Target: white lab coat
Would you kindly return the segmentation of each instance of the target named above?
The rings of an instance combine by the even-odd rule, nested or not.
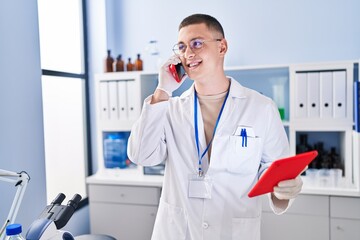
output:
[[[235,80],[231,78],[230,92],[213,140],[210,165],[206,175],[212,182],[211,199],[188,198],[189,176],[197,173],[198,161],[194,130],[194,85],[180,96],[172,98],[168,101],[150,105],[151,96],[145,99],[141,115],[138,121],[133,126],[128,146],[128,156],[135,163],[145,166],[156,165],[166,160],[164,179],[160,202],[153,233],[152,240],[198,240],[202,239],[211,240],[233,240],[237,239],[254,240],[260,240],[261,199],[257,197],[248,199],[247,194],[260,175],[269,165],[274,160],[289,155],[289,147],[287,137],[280,119],[278,110],[272,100],[257,92],[242,86]],[[198,118],[200,149],[202,153],[206,147],[206,143],[200,106],[198,105]],[[247,148],[241,147],[241,136],[235,134],[238,127],[246,127],[248,131]],[[274,209],[271,202],[272,208],[279,213],[286,210]],[[207,154],[203,160],[207,161]]]

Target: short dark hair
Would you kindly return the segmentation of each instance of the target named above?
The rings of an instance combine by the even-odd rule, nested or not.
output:
[[[222,26],[219,21],[215,18],[209,15],[203,14],[194,14],[187,17],[180,23],[179,27],[178,31],[179,30],[184,27],[195,24],[199,24],[203,23],[211,30],[213,30],[221,34],[223,39],[225,36],[224,31]]]

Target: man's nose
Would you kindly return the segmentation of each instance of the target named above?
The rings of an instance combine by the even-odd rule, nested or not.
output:
[[[190,59],[194,57],[195,56],[195,52],[189,47],[188,46],[185,50],[184,56],[186,59]]]

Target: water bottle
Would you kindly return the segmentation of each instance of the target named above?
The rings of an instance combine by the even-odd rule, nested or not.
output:
[[[127,141],[130,133],[128,132],[109,132],[104,134],[103,139],[104,158],[105,162],[105,167],[108,168],[126,168],[128,167],[127,158],[128,160],[127,151]]]
[[[162,60],[160,56],[157,40],[152,40],[150,41],[149,41],[145,49],[146,53],[148,53],[149,59],[147,62],[149,62],[148,66],[150,66],[151,68],[147,70],[154,71],[158,71],[162,65]],[[151,66],[152,64],[152,67]]]
[[[25,240],[25,238],[21,236],[22,231],[22,227],[21,224],[11,224],[7,226],[6,229],[7,240]]]

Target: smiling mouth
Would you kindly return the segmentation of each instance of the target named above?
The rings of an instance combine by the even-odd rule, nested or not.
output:
[[[199,61],[197,62],[193,62],[189,64],[187,64],[187,67],[190,69],[195,68],[201,64],[202,62],[203,61]]]

